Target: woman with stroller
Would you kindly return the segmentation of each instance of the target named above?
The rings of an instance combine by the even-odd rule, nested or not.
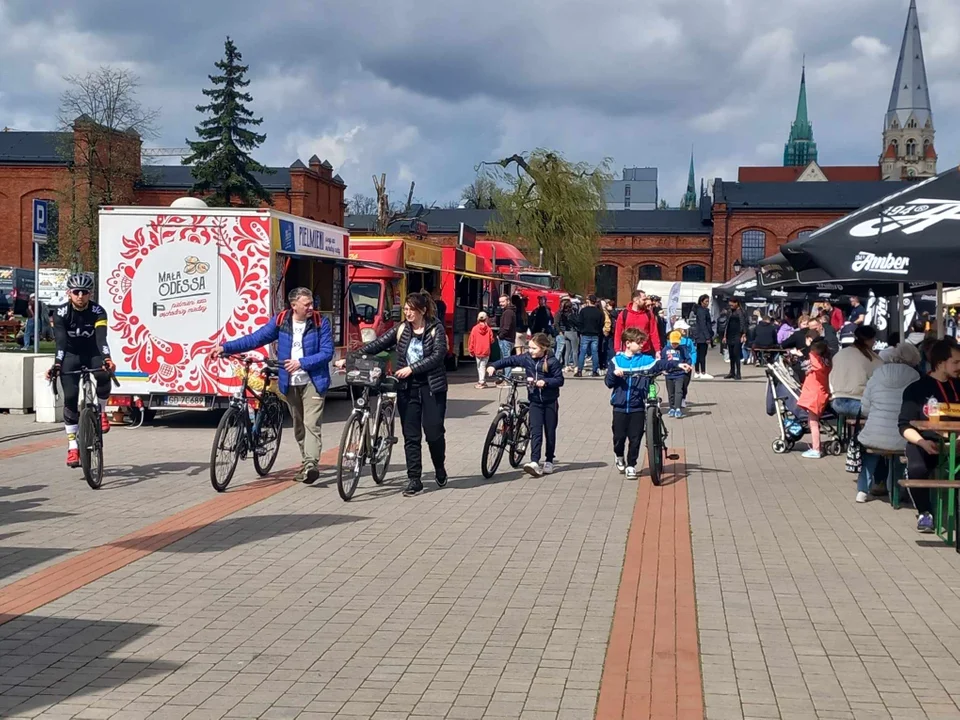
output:
[[[809,348],[809,369],[806,374],[797,403],[800,408],[807,411],[811,437],[811,447],[801,456],[809,459],[818,459],[822,458],[820,418],[829,401],[829,377],[831,366],[829,349],[826,342],[813,331],[809,331],[807,341]]]
[[[898,430],[898,422],[904,390],[921,377],[915,368],[920,362],[920,354],[914,345],[902,342],[899,346],[884,349],[879,356],[883,364],[875,369],[867,382],[860,401],[866,421],[857,438],[863,448],[861,469],[858,477],[856,503],[863,503],[869,500],[871,488],[887,475],[886,458],[871,451],[904,453],[906,442]],[[847,352],[853,349],[848,347],[837,356],[837,361]],[[863,325],[857,325],[858,329],[865,329]]]

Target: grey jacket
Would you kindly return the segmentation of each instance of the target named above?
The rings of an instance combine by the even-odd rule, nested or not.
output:
[[[875,370],[867,382],[861,401],[863,413],[866,417],[866,422],[858,437],[863,446],[880,450],[903,451],[907,443],[898,430],[898,421],[901,408],[904,389],[919,379],[921,375],[914,369],[901,363],[887,363]]]

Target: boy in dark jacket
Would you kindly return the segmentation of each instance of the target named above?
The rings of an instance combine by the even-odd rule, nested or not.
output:
[[[682,411],[684,395],[685,381],[690,375],[679,366],[666,372],[666,385],[670,408],[668,413],[670,417],[683,418]],[[670,332],[668,345],[664,352],[662,357],[666,360],[689,366],[695,362],[689,344],[685,344],[683,334],[678,329]]]
[[[693,369],[688,365],[682,365],[674,360],[656,360],[654,356],[641,354],[641,348],[647,340],[646,334],[636,328],[628,327],[623,332],[624,351],[618,354],[608,365],[605,384],[612,389],[611,402],[613,409],[613,437],[616,467],[620,473],[625,472],[628,479],[636,479],[636,464],[639,456],[645,425],[645,402],[652,378],[636,373],[643,372],[655,373],[668,371],[681,367],[688,373]],[[629,438],[629,445],[625,460],[624,448]]]
[[[531,461],[524,466],[523,470],[535,478],[554,472],[556,433],[558,422],[558,403],[560,388],[564,383],[562,364],[550,351],[552,346],[551,338],[544,333],[538,333],[529,340],[527,353],[501,359],[489,365],[487,371],[490,376],[497,370],[509,367],[520,367],[526,371],[528,386]],[[541,467],[540,460],[544,434],[546,437],[546,458]]]

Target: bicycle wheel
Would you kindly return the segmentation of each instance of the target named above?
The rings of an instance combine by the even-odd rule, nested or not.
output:
[[[662,431],[661,414],[658,407],[650,407],[646,408],[645,428],[648,462],[652,481],[655,486],[661,486],[666,451]]]
[[[359,413],[354,413],[347,421],[342,434],[338,455],[337,485],[339,494],[344,501],[348,501],[352,498],[359,481],[364,460],[364,424]]]
[[[78,443],[82,470],[86,481],[92,489],[99,489],[102,483],[103,471],[102,438],[98,414],[89,406],[85,406],[80,413],[78,425]]]
[[[481,461],[481,470],[484,478],[488,479],[492,477],[498,468],[507,444],[508,428],[508,413],[501,411],[491,424],[484,443]]]
[[[283,406],[278,399],[268,397],[258,414],[254,435],[253,465],[258,475],[263,476],[268,475],[276,460],[279,452],[283,427]]]
[[[529,419],[528,410],[522,407],[519,413],[514,430],[513,442],[510,449],[509,456],[510,465],[514,468],[519,468],[523,462],[525,456],[529,445],[530,437]]]
[[[217,427],[211,452],[210,471],[210,477],[213,488],[219,492],[224,492],[231,481],[240,457],[242,440],[244,431],[243,410],[236,407],[231,407],[226,410]]]
[[[371,466],[372,475],[375,483],[380,484],[384,482],[389,465],[395,440],[394,431],[396,406],[391,402],[382,404],[377,419],[373,436]]]

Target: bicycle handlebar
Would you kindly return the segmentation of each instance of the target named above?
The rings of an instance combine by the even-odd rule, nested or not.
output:
[[[254,364],[262,364],[265,370],[272,372],[277,372],[280,366],[279,363],[253,355],[238,355],[222,354],[221,357],[237,361],[248,368]]]

